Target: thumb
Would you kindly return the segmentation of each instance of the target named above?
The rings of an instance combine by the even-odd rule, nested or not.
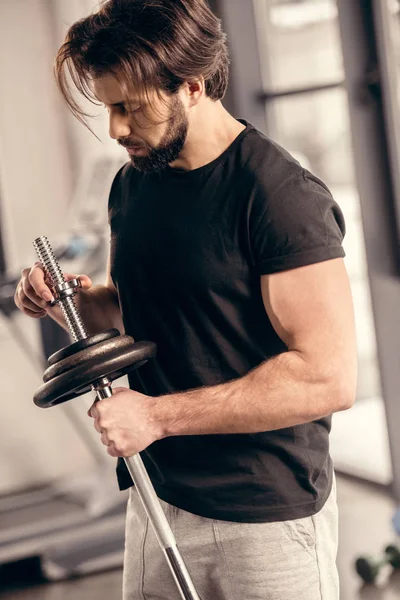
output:
[[[126,387],[119,386],[117,387],[113,387],[112,392],[113,390],[113,396],[123,393],[127,391],[130,391],[130,389]]]
[[[67,281],[69,281],[73,279],[79,279],[81,283],[82,289],[86,290],[92,287],[92,281],[89,276],[83,274],[79,275],[68,273],[64,273],[64,276]]]
[[[87,415],[90,417],[95,419],[94,414],[92,414],[92,409],[93,411],[93,413],[96,406],[97,400],[95,400],[89,409],[88,408]]]

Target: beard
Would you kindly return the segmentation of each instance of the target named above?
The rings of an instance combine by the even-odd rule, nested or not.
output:
[[[168,128],[157,148],[147,147],[151,150],[147,156],[131,156],[130,159],[133,167],[142,172],[147,173],[162,171],[171,163],[177,159],[185,143],[188,131],[188,120],[182,103],[178,95],[172,102]],[[129,147],[129,142],[125,141],[121,145]]]

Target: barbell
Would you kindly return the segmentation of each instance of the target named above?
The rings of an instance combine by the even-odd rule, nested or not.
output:
[[[77,397],[91,390],[96,391],[98,401],[112,396],[111,382],[129,371],[140,367],[156,355],[156,345],[149,341],[135,342],[131,336],[123,335],[115,328],[89,336],[74,300],[74,295],[80,286],[79,280],[66,281],[46,236],[42,236],[34,241],[34,246],[44,270],[53,288],[55,301],[61,308],[74,342],[50,356],[43,378],[44,383],[34,394],[34,403],[41,408],[48,408]],[[183,600],[201,600],[197,593],[178,548],[173,534],[139,453],[124,460],[175,581]]]

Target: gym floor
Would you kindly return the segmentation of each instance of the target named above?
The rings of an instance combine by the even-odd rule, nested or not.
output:
[[[400,572],[390,574],[383,572],[383,579],[378,586],[362,585],[353,568],[354,558],[363,553],[377,554],[389,543],[393,541],[394,537],[390,522],[394,509],[393,501],[385,491],[377,487],[342,476],[337,476],[340,519],[340,543],[338,557],[338,565],[341,581],[341,600],[394,600],[400,598]],[[86,577],[73,581],[38,586],[27,589],[12,590],[0,592],[0,599],[5,600],[121,600],[121,571],[117,570]]]

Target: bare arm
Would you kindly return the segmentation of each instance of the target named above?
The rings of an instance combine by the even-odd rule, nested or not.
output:
[[[288,347],[288,351],[266,361],[242,377],[223,384],[201,388],[157,398],[153,416],[163,432],[162,436],[226,433],[242,433],[274,430],[312,421],[351,407],[355,400],[357,373],[357,356],[353,306],[349,281],[343,260],[341,258],[261,277],[261,289],[266,311],[277,333]]]

